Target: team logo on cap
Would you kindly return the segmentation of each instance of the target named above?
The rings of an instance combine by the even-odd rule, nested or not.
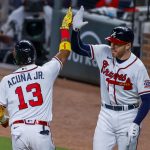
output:
[[[116,32],[114,32],[111,36],[115,38],[116,38]]]
[[[144,88],[150,88],[150,80],[145,80],[144,83]]]

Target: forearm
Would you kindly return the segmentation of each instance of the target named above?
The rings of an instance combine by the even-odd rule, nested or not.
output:
[[[56,55],[56,56],[62,63],[63,64],[65,63],[71,51],[70,35],[69,28],[71,24],[72,20],[72,12],[71,7],[70,7],[67,12],[67,13],[62,22],[62,25],[60,29],[61,37],[61,41],[59,47],[59,51]]]
[[[142,103],[139,109],[136,117],[134,121],[133,122],[139,125],[140,125],[140,124],[146,116],[148,114],[150,107],[150,94],[145,94],[147,95],[143,95],[141,96],[142,102]]]
[[[71,50],[70,35],[69,30],[67,29],[60,29],[61,31],[60,30],[61,34],[61,41],[59,47],[59,53],[56,54],[56,56],[62,63],[63,65],[65,63],[70,54]]]
[[[91,57],[91,52],[90,45],[88,44],[84,44],[80,38],[80,31],[73,31],[75,30],[72,31],[71,42],[72,50],[76,53],[83,56]]]

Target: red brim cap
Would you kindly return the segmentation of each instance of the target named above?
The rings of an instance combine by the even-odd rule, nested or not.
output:
[[[119,44],[123,45],[129,43],[124,41],[123,41],[116,38],[110,36],[110,37],[105,38],[105,40],[106,40],[112,43]]]

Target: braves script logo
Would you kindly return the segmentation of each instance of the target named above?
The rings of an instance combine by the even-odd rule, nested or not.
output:
[[[106,81],[110,84],[118,85],[120,86],[124,86],[124,90],[131,90],[132,88],[132,84],[130,78],[127,78],[127,74],[123,74],[115,73],[111,71],[107,68],[109,65],[109,64],[105,59],[103,62],[102,70],[101,68],[101,73],[102,73],[107,77],[109,78],[106,78]],[[118,80],[120,81],[117,81]]]
[[[144,88],[150,88],[150,80],[145,80],[144,83]]]

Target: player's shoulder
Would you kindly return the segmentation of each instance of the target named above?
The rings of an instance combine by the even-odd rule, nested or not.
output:
[[[100,52],[103,53],[101,52],[108,53],[110,52],[110,46],[105,44],[98,44],[96,45],[91,45],[91,46],[94,52],[95,51]]]
[[[110,50],[110,46],[105,44],[97,44],[95,45],[90,45],[95,49],[97,49],[108,50],[106,49]]]
[[[59,68],[57,69],[62,68],[62,63],[58,58],[54,56],[51,60],[42,65],[42,68],[48,68],[50,67],[55,68]]]
[[[12,74],[8,74],[10,75],[7,75],[3,77],[2,78],[0,82],[3,83],[7,82],[12,76]]]
[[[133,54],[136,58],[137,60],[136,61],[136,65],[139,66],[144,66],[144,65],[140,58],[139,58]]]
[[[136,56],[132,53],[133,57],[135,57],[136,61],[135,62],[135,66],[137,69],[138,70],[144,69],[145,67],[145,66],[141,59]]]

